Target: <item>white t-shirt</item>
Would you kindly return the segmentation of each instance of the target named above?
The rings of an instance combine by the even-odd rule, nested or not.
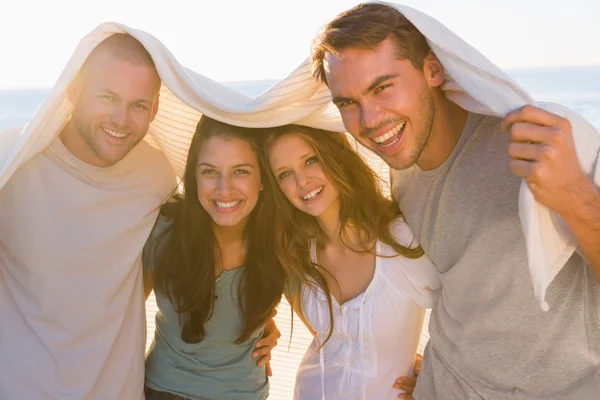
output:
[[[401,376],[411,376],[425,314],[424,308],[430,308],[437,297],[441,286],[438,271],[432,262],[425,256],[415,259],[398,257],[377,257],[374,275],[372,281],[363,293],[341,305],[333,298],[334,327],[333,334],[319,352],[319,347],[328,335],[330,323],[327,298],[321,289],[304,284],[301,294],[302,309],[307,321],[317,334],[308,349],[298,370],[295,391],[295,400],[339,400],[394,399],[399,391],[393,388],[394,381]],[[414,245],[416,241],[408,225],[400,219],[393,223],[392,229],[398,242],[406,246]],[[398,255],[390,246],[378,241],[376,247],[377,254],[384,256]],[[312,257],[316,263],[316,246],[313,242]]]
[[[0,400],[84,400],[143,399],[145,335],[145,314],[141,262],[142,249],[157,216],[159,206],[175,187],[174,173],[163,154],[145,142],[140,143],[122,161],[111,167],[99,168],[86,164],[71,154],[58,137],[50,147],[30,160],[19,169],[0,192]]]

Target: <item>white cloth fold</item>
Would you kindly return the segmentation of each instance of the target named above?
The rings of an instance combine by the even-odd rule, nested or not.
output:
[[[177,173],[183,172],[188,146],[201,113],[228,123],[250,127],[265,127],[293,123],[344,132],[343,124],[335,106],[330,101],[330,93],[327,86],[313,79],[308,59],[287,77],[259,96],[251,99],[212,80],[183,67],[162,43],[150,34],[116,23],[105,23],[83,38],[49,95],[20,134],[0,132],[0,189],[24,162],[48,146],[59,133],[72,111],[66,92],[67,86],[92,50],[103,40],[113,33],[129,33],[140,41],[153,57],[163,82],[159,112],[145,139],[163,151]],[[437,20],[409,7],[398,4],[390,4],[404,14],[426,37],[430,46],[445,68],[448,77],[442,87],[448,98],[469,111],[502,117],[508,112],[526,104],[535,104],[534,100],[511,78]],[[572,235],[552,212],[537,203],[527,185],[523,182],[519,200],[520,215],[527,244],[529,267],[536,297],[544,309],[548,308],[545,299],[546,289],[569,257],[576,250],[576,243]],[[600,185],[600,167],[596,161],[600,144],[600,137],[597,131],[577,114],[563,107],[550,104],[540,104],[544,109],[562,114],[571,121],[580,162],[584,170]],[[595,165],[595,174],[591,169]]]

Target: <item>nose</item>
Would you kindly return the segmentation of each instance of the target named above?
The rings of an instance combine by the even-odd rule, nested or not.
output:
[[[111,118],[113,123],[118,126],[120,127],[124,127],[127,125],[128,115],[129,110],[128,109],[127,105],[123,104],[118,104],[113,107]]]
[[[230,191],[231,187],[231,177],[227,174],[221,174],[218,179],[217,186],[217,192],[220,194],[226,194]]]
[[[367,131],[371,128],[377,128],[380,124],[383,118],[383,114],[380,109],[378,105],[374,102],[370,101],[365,101],[361,106],[361,124],[363,128]]]
[[[299,187],[302,188],[306,187],[309,183],[310,182],[310,178],[305,172],[301,171],[297,171],[295,175],[296,179],[296,182]]]

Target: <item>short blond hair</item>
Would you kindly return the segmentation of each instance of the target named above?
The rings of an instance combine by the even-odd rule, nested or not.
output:
[[[117,58],[132,63],[130,64],[145,66],[151,68],[156,69],[155,64],[150,54],[140,42],[129,34],[121,33],[115,33],[103,41],[97,46],[92,51],[80,70],[80,74],[85,74],[86,69],[90,62],[99,55],[107,53]]]

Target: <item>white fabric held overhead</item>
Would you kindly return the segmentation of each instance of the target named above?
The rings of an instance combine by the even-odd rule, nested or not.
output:
[[[338,131],[345,130],[339,114],[330,100],[330,93],[327,86],[313,79],[308,59],[288,76],[256,98],[251,99],[212,80],[183,67],[163,44],[150,34],[116,23],[105,23],[83,38],[52,90],[24,129],[11,129],[0,133],[0,189],[20,165],[47,147],[59,133],[70,115],[72,107],[67,98],[66,88],[94,47],[113,33],[129,33],[143,44],[152,56],[163,81],[160,110],[145,139],[163,151],[178,174],[183,172],[188,146],[201,113],[231,124],[249,127],[268,127],[291,123]],[[442,87],[449,99],[469,111],[502,117],[512,110],[527,104],[534,104],[568,118],[572,124],[579,160],[584,170],[600,184],[600,163],[596,163],[600,142],[600,135],[594,128],[575,112],[554,104],[536,103],[514,80],[438,21],[412,8],[398,4],[390,4],[404,14],[426,37],[430,46],[445,68],[448,77]],[[522,183],[519,201],[520,216],[527,244],[529,267],[536,297],[546,311],[545,291],[577,246],[573,236],[557,216],[545,207],[537,203],[527,185]]]

